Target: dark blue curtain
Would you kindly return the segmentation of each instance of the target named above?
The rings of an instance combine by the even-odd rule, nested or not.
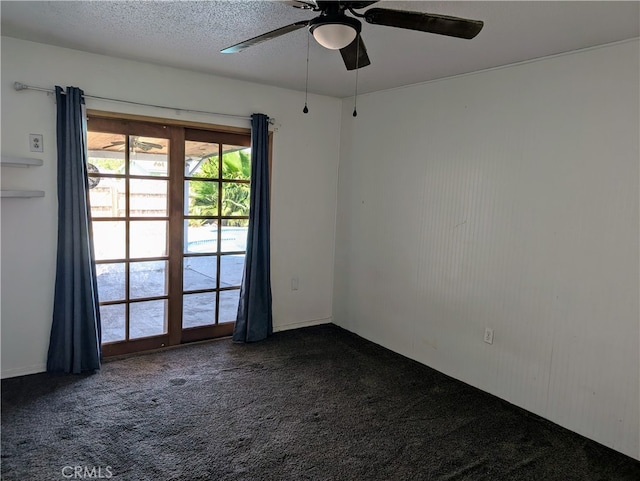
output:
[[[270,211],[268,141],[268,118],[263,114],[252,114],[251,153],[251,184],[249,226],[247,238],[247,249],[237,317],[232,340],[238,342],[252,342],[262,340],[273,333],[272,316],[272,303],[270,273]]]
[[[58,242],[53,318],[47,362],[47,372],[77,373],[90,372],[100,369],[101,355],[101,331],[94,257],[89,214],[87,167],[86,122],[83,110],[83,91],[74,87],[68,87],[65,94],[61,87],[56,86],[57,124]]]

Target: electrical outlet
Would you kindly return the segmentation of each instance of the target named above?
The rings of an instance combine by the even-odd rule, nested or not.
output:
[[[29,138],[30,150],[32,152],[43,152],[43,136],[40,134],[29,134]]]
[[[493,329],[489,328],[485,328],[484,338],[484,342],[489,344],[493,344],[494,333]]]
[[[291,280],[291,290],[293,291],[297,291],[299,287],[299,281],[298,277],[293,277]]]

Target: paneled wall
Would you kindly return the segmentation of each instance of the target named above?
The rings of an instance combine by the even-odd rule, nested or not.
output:
[[[634,457],[640,458],[639,383],[639,45],[636,40],[460,77],[362,96],[358,102],[359,117],[353,119],[349,100],[343,106],[334,293],[334,322],[351,331]],[[494,330],[494,344],[482,342],[486,327]]]

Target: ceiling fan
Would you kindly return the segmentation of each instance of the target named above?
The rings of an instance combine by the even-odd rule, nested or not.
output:
[[[142,141],[137,137],[130,137],[130,148],[132,151],[135,149],[145,152],[154,149],[161,149],[164,147],[159,144],[150,142]],[[115,147],[120,147],[124,148],[125,141],[112,141],[109,145],[103,146],[102,149],[107,149]]]
[[[372,8],[360,13],[356,11],[370,6],[378,1],[348,1],[293,0],[285,2],[297,8],[319,12],[318,16],[309,20],[299,21],[247,40],[221,50],[221,53],[235,53],[268,40],[276,38],[306,26],[318,43],[327,48],[340,51],[347,70],[359,69],[371,64],[360,34],[363,25],[358,18],[364,19],[367,23],[432,33],[467,39],[473,39],[483,27],[483,21],[466,19],[436,14],[379,8]],[[353,17],[347,15],[347,11],[351,13]]]

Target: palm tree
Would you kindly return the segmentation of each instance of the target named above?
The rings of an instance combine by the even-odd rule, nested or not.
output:
[[[218,182],[191,180],[191,194],[190,199],[192,212],[196,215],[205,216],[216,216],[218,212]],[[223,182],[222,216],[249,216],[249,205],[250,187],[248,183],[230,182]],[[242,150],[224,153],[222,161],[222,177],[226,180],[249,180],[251,164],[250,153]],[[206,179],[215,179],[219,177],[217,155],[213,155],[199,160],[194,168],[189,170],[192,175],[197,171],[197,176]],[[225,225],[237,225],[239,221],[226,220]],[[208,221],[194,220],[191,224],[202,225]]]

